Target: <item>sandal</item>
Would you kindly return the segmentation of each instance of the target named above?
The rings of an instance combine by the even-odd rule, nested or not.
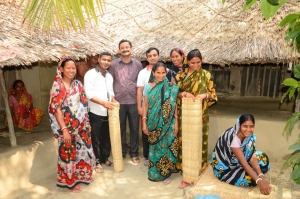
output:
[[[139,157],[133,157],[131,158],[133,163],[136,164],[140,162],[140,161]]]
[[[163,184],[165,185],[170,184],[172,180],[171,177],[166,178],[164,181],[163,179]]]
[[[108,160],[104,163],[106,165],[104,166],[113,167],[114,166],[113,162],[112,162]]]
[[[98,173],[103,173],[104,171],[103,167],[99,164],[95,167],[95,172]]]
[[[181,189],[185,188],[190,185],[190,184],[184,181],[181,181],[180,185],[177,187]]]
[[[80,186],[78,185],[76,185],[72,190],[73,193],[80,193],[82,191]]]

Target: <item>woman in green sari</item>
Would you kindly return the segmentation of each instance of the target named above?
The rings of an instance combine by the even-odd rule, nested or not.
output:
[[[148,140],[150,145],[149,150],[149,160],[148,179],[151,181],[162,181],[168,185],[171,181],[171,174],[177,171],[176,169],[178,150],[178,142],[177,135],[178,131],[177,110],[176,101],[179,88],[177,85],[170,83],[166,77],[166,67],[164,63],[158,62],[152,67],[152,72],[155,78],[153,82],[147,84],[144,88],[143,94],[144,98],[143,106],[143,115],[142,119],[143,123],[143,132],[148,136]]]
[[[202,56],[199,50],[195,49],[188,53],[187,58],[188,67],[184,67],[183,72],[177,74],[175,78],[180,89],[177,100],[179,123],[179,136],[178,134],[179,142],[179,151],[178,158],[177,169],[182,170],[182,142],[181,119],[181,108],[182,98],[202,99],[202,115],[202,132],[198,132],[202,134],[202,151],[198,152],[202,154],[202,162],[201,169],[200,173],[204,171],[208,164],[207,157],[208,143],[209,121],[208,107],[215,103],[217,100],[216,92],[213,86],[213,82],[211,79],[211,74],[207,71],[202,68]],[[182,181],[179,186],[179,188],[183,188],[189,185],[187,182]]]

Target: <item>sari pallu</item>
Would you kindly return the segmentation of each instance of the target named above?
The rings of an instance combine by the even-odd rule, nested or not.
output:
[[[178,140],[174,133],[175,118],[174,114],[176,105],[176,100],[179,88],[171,83],[168,83],[167,77],[163,82],[161,82],[153,87],[150,91],[148,95],[148,101],[147,124],[149,132],[148,140],[149,142],[149,162],[148,179],[152,181],[160,181],[165,179],[169,177],[173,172],[177,172],[176,167],[178,151]]]
[[[27,93],[27,91],[25,85],[24,86],[24,90],[18,103],[18,105],[16,108],[14,107],[13,121],[16,126],[26,131],[30,131],[37,125],[41,122],[42,117],[44,113],[41,109],[35,107],[31,108],[32,100],[32,98],[31,94]],[[14,93],[13,85],[12,87],[11,85],[9,93],[10,98],[9,101],[13,100],[17,101],[13,95]],[[24,114],[28,113],[28,117],[24,118]]]
[[[58,69],[57,74],[50,93],[49,111],[50,123],[54,136],[58,141],[58,159],[57,166],[58,170],[57,175],[57,186],[62,187],[73,188],[79,183],[90,184],[92,177],[92,170],[95,165],[95,157],[93,152],[90,133],[88,131],[88,123],[87,100],[85,96],[82,84],[77,80],[72,81],[69,92],[67,91],[62,81],[60,72]],[[56,109],[59,105],[61,108],[64,122],[69,131],[71,138],[71,144],[64,144],[63,136],[55,116]]]
[[[211,164],[213,168],[215,176],[221,181],[223,181],[233,185],[240,186],[256,186],[256,182],[247,174],[242,166],[234,154],[231,149],[231,143],[234,137],[239,130],[239,122],[238,119],[235,126],[226,130],[218,140],[216,144],[215,148],[212,154]],[[241,149],[243,153],[246,160],[251,167],[250,160],[253,154],[255,154],[258,160],[259,165],[262,173],[266,173],[270,168],[268,156],[260,151],[256,151],[256,146],[255,142],[256,140],[256,136],[257,135],[253,134],[245,139],[241,145]]]
[[[191,93],[196,96],[196,95],[205,93],[209,93],[211,97],[210,99],[204,99],[202,102],[202,132],[198,132],[202,134],[202,151],[198,151],[197,153],[202,153],[202,161],[201,172],[203,172],[207,166],[208,139],[209,125],[209,118],[208,107],[215,103],[217,100],[216,92],[213,86],[213,82],[211,79],[211,74],[207,71],[201,68],[196,71],[194,71],[191,75],[187,76],[189,68],[185,67],[183,72],[176,74],[176,80],[177,84],[180,88],[180,92],[187,92]],[[177,98],[178,113],[179,123],[179,132],[178,136],[179,140],[179,149],[177,169],[182,170],[182,114],[181,106],[182,102],[181,98]]]

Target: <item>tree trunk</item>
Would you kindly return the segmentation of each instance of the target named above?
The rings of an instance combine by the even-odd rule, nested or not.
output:
[[[16,138],[15,135],[13,122],[11,113],[8,100],[8,94],[6,89],[4,77],[3,73],[3,69],[0,69],[0,84],[2,92],[2,94],[4,101],[6,111],[6,115],[8,123],[9,133],[10,142],[12,147],[17,146]]]
[[[295,107],[294,112],[296,112],[300,111],[300,93],[297,93],[296,99],[295,102]]]

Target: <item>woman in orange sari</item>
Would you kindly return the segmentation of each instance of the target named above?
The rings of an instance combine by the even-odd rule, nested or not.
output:
[[[27,91],[24,82],[21,80],[15,80],[10,89],[9,94],[9,102],[14,124],[19,128],[20,128],[26,131],[31,131],[35,126],[39,124],[43,115],[43,113],[41,109],[33,107],[32,98],[31,94],[27,93]]]

